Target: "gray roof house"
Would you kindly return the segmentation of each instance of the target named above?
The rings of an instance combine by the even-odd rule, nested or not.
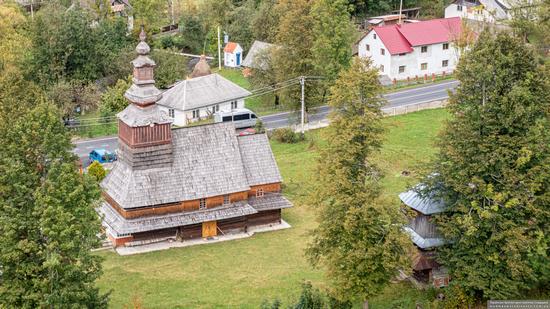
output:
[[[183,111],[188,111],[213,106],[222,103],[242,99],[251,95],[251,92],[241,87],[216,73],[197,77],[181,81],[177,83],[163,93],[163,97],[157,103],[159,105]]]
[[[148,57],[149,49],[142,30],[141,41],[136,49],[139,56],[134,62],[134,83],[124,95],[130,103],[119,115],[119,140],[118,159],[112,169],[100,184],[104,200],[98,210],[107,235],[115,247],[140,245],[169,239],[182,241],[194,238],[209,238],[234,232],[245,232],[251,226],[282,224],[281,210],[293,206],[280,192],[282,179],[266,134],[238,136],[232,122],[179,128],[171,128],[173,119],[158,105],[159,100],[171,105],[179,98],[172,93],[161,93],[154,85],[153,70],[155,63]],[[191,87],[186,102],[209,102],[203,89]],[[216,83],[216,75],[197,77]],[[209,97],[216,97],[215,90],[210,90]]]
[[[247,54],[243,61],[242,66],[250,68],[261,69],[267,69],[266,64],[262,63],[258,57],[261,57],[262,53],[265,53],[271,48],[277,47],[278,45],[255,40],[257,41],[254,41]]]

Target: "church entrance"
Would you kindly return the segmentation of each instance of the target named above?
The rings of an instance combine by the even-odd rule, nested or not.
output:
[[[202,237],[205,238],[212,237],[217,235],[217,222],[215,221],[210,221],[208,222],[203,222],[202,225]]]

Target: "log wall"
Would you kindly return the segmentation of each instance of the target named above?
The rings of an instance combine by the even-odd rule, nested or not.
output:
[[[127,144],[131,148],[147,147],[171,143],[171,128],[169,123],[163,124],[159,124],[152,126],[131,127],[119,119],[119,138]]]
[[[280,192],[281,190],[281,183],[274,183],[270,184],[267,184],[252,186],[248,192],[248,197],[255,196],[258,189],[262,188],[264,191],[265,192]]]
[[[273,210],[261,211],[256,214],[248,215],[247,218],[247,226],[262,225],[268,224],[281,223],[281,209],[277,209]]]
[[[106,202],[112,206],[123,218],[130,219],[150,216],[159,215],[163,215],[167,214],[198,210],[200,205],[200,200],[194,200],[184,201],[177,203],[158,205],[151,207],[146,207],[135,209],[123,209],[115,200],[110,197],[107,193],[103,192],[103,196]],[[214,208],[223,205],[224,195],[206,198],[207,209]],[[230,202],[235,202],[245,200],[248,198],[248,194],[245,190],[244,192],[238,192],[230,194]]]

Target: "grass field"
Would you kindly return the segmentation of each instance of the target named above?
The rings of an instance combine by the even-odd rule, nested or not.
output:
[[[132,256],[120,256],[111,252],[98,253],[105,257],[103,277],[99,281],[99,286],[104,292],[112,288],[111,303],[112,308],[120,308],[138,298],[144,308],[257,308],[264,299],[280,299],[285,303],[297,297],[302,280],[310,280],[314,285],[322,288],[326,282],[321,269],[311,269],[303,253],[309,239],[308,231],[316,226],[314,210],[308,206],[307,198],[319,148],[324,146],[320,131],[308,132],[308,140],[297,144],[282,144],[272,141],[272,147],[284,179],[284,193],[294,202],[294,207],[283,212],[283,218],[292,225],[291,229],[254,235],[250,238],[220,243],[168,250]],[[397,208],[399,204],[396,195],[414,182],[420,164],[428,162],[435,152],[433,145],[436,136],[448,114],[444,109],[425,111],[384,119],[384,124],[387,129],[384,146],[375,159],[385,172],[383,183],[386,194],[394,199]],[[417,302],[425,302],[428,296],[414,289],[405,283],[391,285],[380,295],[370,300],[371,308],[411,308]],[[404,170],[411,171],[411,176],[407,177],[400,174]]]

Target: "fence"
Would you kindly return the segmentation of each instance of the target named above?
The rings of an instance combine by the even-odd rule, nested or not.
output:
[[[389,117],[399,115],[430,109],[441,108],[446,106],[448,102],[447,100],[436,100],[438,101],[424,102],[411,104],[402,106],[388,107],[382,108],[383,116]],[[328,118],[317,121],[305,124],[303,130],[305,131],[327,127],[330,123]],[[301,125],[297,124],[290,127],[296,132],[301,132],[302,130]]]

